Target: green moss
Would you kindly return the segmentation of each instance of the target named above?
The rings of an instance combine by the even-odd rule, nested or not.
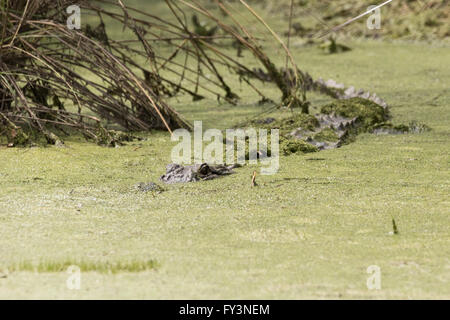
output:
[[[29,144],[30,143],[30,139],[28,135],[21,129],[19,129],[15,132],[17,133],[12,137],[12,142],[14,145],[15,146],[24,146]]]
[[[97,144],[99,145],[111,147],[115,147],[124,143],[122,142],[130,142],[134,140],[135,138],[131,133],[123,132],[122,131],[108,130],[100,126],[97,131]]]
[[[302,140],[296,139],[289,139],[282,137],[280,137],[280,150],[281,154],[287,156],[292,154],[303,153],[309,153],[316,152],[318,151],[317,147],[314,146]]]
[[[430,127],[422,123],[416,121],[412,121],[407,125],[402,124],[396,125],[388,122],[384,122],[376,125],[373,128],[374,130],[379,129],[388,129],[401,133],[420,133],[430,131],[431,129]]]
[[[369,100],[361,98],[351,98],[353,99],[342,100],[338,100],[326,105],[321,108],[321,113],[328,114],[335,113],[338,115],[348,118],[356,118],[360,129],[360,131],[370,131],[375,125],[383,123],[390,117],[387,110],[375,103]]]
[[[30,144],[30,139],[29,135],[24,132],[24,130],[16,125],[8,119],[6,117],[2,117],[3,118],[0,118],[4,121],[0,121],[0,132],[3,132],[6,136],[7,141],[9,145],[16,146],[25,146]]]
[[[155,269],[159,266],[159,263],[155,260],[107,261],[88,261],[74,260],[56,261],[50,260],[52,261],[40,261],[38,264],[30,261],[23,261],[19,263],[11,265],[6,268],[9,272],[22,272],[26,271],[31,272],[47,273],[66,272],[70,266],[77,266],[81,272],[89,272],[110,273],[114,274],[122,272],[142,272]]]
[[[296,114],[277,120],[267,124],[261,124],[261,120],[252,121],[251,126],[269,130],[272,129],[279,129],[280,133],[280,153],[287,156],[292,154],[317,152],[318,150],[316,147],[302,140],[289,137],[290,133],[296,129],[301,128],[308,131],[313,131],[320,127],[318,120],[312,115],[301,113]],[[271,152],[270,144],[267,151],[270,157]],[[268,136],[268,140],[271,140],[269,132]],[[246,155],[248,159],[248,150]]]
[[[319,127],[320,125],[318,121],[314,116],[307,114],[302,113],[298,113],[286,118],[280,119],[268,124],[262,124],[258,121],[254,121],[250,124],[255,127],[258,127],[270,130],[271,129],[280,129],[280,135],[285,135],[290,133],[294,130],[298,128],[302,128],[306,130],[312,131]]]
[[[44,134],[47,143],[58,147],[63,147],[64,145],[63,141],[55,134],[54,133],[49,131],[45,131]]]
[[[405,132],[405,133],[409,131],[409,126],[401,124],[399,125],[395,125],[389,122],[383,122],[373,126],[373,129],[391,129],[396,131]]]
[[[335,142],[339,141],[339,138],[335,131],[329,128],[327,128],[314,135],[313,139],[320,142]]]

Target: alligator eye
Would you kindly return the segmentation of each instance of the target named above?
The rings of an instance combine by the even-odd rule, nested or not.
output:
[[[201,165],[198,171],[200,174],[205,175],[209,173],[210,171],[210,170],[209,166],[205,163]]]

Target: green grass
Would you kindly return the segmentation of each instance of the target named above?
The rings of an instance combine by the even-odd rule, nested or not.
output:
[[[37,263],[30,261],[24,261],[1,268],[2,269],[7,272],[35,272],[42,273],[65,272],[72,266],[77,266],[81,272],[94,272],[115,274],[121,272],[141,272],[157,268],[157,262],[153,260],[145,261],[140,260],[136,261],[121,261],[115,262],[107,261],[103,262],[81,261],[72,261],[68,260],[66,261],[40,261]]]
[[[258,167],[248,166],[236,170],[236,174],[215,181],[167,186],[162,194],[141,193],[133,186],[140,182],[158,181],[170,159],[170,136],[158,131],[143,136],[148,139],[118,148],[103,148],[74,137],[66,142],[67,148],[0,148],[0,276],[5,269],[11,269],[0,281],[0,298],[150,299],[228,299],[371,298],[449,299],[450,295],[449,171],[450,121],[449,105],[450,59],[448,47],[422,44],[364,42],[351,42],[352,52],[329,56],[314,47],[293,50],[299,66],[317,77],[329,78],[375,92],[390,104],[394,125],[417,120],[432,128],[431,132],[390,136],[360,135],[355,142],[338,149],[303,155],[281,156],[279,174],[257,177],[258,188],[251,188],[251,174]],[[218,105],[214,97],[195,103],[185,97],[170,102],[190,120],[204,120],[206,128],[227,128],[256,116],[267,107],[256,106],[257,96],[242,91],[243,100],[240,106]],[[67,273],[62,272],[69,262],[82,265],[82,286],[78,292],[66,288]],[[369,291],[366,286],[367,267],[378,264],[382,273],[382,291]],[[330,100],[316,95],[310,95],[315,111]],[[266,84],[265,91],[276,97],[277,90]],[[400,233],[393,234],[393,217]],[[246,52],[248,64],[255,63]]]

